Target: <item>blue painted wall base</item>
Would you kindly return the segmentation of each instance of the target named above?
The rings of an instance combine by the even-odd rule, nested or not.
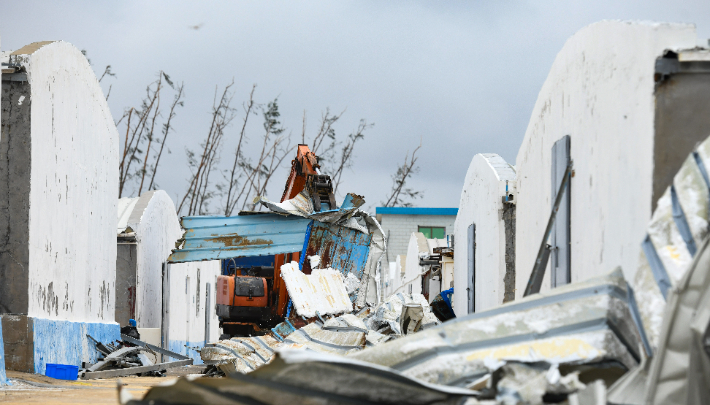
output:
[[[8,381],[6,376],[4,348],[2,329],[2,323],[0,320],[0,385],[8,385]]]
[[[86,334],[103,343],[110,343],[116,340],[120,340],[120,326],[116,323],[98,323],[76,322],[38,318],[32,318],[33,332],[33,341],[34,367],[35,373],[45,374],[45,368],[47,363],[74,365],[80,367],[82,362],[96,363],[99,354],[88,338]]]
[[[168,350],[187,356],[193,359],[193,364],[203,364],[202,360],[199,353],[195,350],[189,349],[185,346],[201,348],[206,345],[206,341],[188,341],[174,340],[170,339],[169,342],[169,346]]]

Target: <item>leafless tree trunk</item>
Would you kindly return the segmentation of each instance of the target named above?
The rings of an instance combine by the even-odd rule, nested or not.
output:
[[[194,170],[189,186],[178,207],[178,212],[181,212],[183,207],[187,207],[187,215],[199,215],[207,208],[206,203],[214,195],[210,190],[209,177],[215,165],[219,159],[219,148],[226,128],[235,116],[234,110],[231,106],[232,97],[230,90],[234,83],[234,81],[225,87],[221,97],[217,101],[217,90],[215,90],[215,99],[213,103],[211,124],[203,145],[203,150],[198,163],[194,158],[194,152],[188,150],[188,163]]]
[[[245,135],[246,127],[254,105],[253,97],[256,86],[254,84],[250,93],[248,102],[244,105],[245,114],[236,151],[233,165],[229,181],[226,203],[224,212],[226,216],[231,216],[232,213],[237,201],[232,201],[234,196],[233,194],[236,194],[237,180],[237,168],[242,157],[241,152],[241,148]]]
[[[403,198],[419,198],[423,195],[421,191],[416,191],[406,187],[406,182],[412,175],[418,171],[416,152],[421,148],[421,143],[413,152],[410,159],[408,151],[405,156],[404,163],[398,167],[396,173],[392,176],[393,184],[392,189],[388,198],[383,204],[386,207],[394,207],[399,206],[408,207],[412,206],[412,202],[405,202]]]
[[[148,190],[154,189],[153,188],[155,177],[163,151],[165,146],[166,140],[171,128],[171,122],[176,114],[175,110],[177,106],[183,106],[184,104],[183,97],[184,83],[181,83],[177,89],[177,93],[175,97],[171,106],[167,121],[163,126],[162,132],[163,136],[155,163],[152,169],[151,179],[148,188]]]
[[[145,153],[144,157],[143,166],[140,172],[141,176],[141,180],[140,184],[137,195],[139,196],[141,195],[144,182],[147,171],[147,166],[150,153],[151,147],[154,137],[154,133],[155,123],[158,115],[160,111],[160,91],[162,87],[162,75],[160,75],[155,92],[156,96],[156,100],[157,104],[153,110],[153,116],[150,131],[146,135],[148,142]]]

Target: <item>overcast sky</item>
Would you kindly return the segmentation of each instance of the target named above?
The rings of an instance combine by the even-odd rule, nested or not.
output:
[[[355,129],[361,117],[374,124],[357,147],[353,170],[345,174],[342,190],[364,195],[369,209],[379,205],[391,187],[391,176],[406,154],[422,142],[418,173],[411,181],[412,188],[423,191],[424,198],[413,202],[418,206],[458,207],[462,183],[472,157],[477,153],[497,153],[513,165],[539,91],[556,56],[566,40],[585,25],[604,19],[633,19],[696,23],[699,38],[710,38],[710,1],[630,1],[608,0],[586,1],[439,1],[419,2],[361,1],[258,2],[132,1],[108,2],[86,1],[0,1],[0,33],[2,50],[16,49],[34,41],[65,40],[86,51],[98,75],[110,64],[117,75],[102,82],[105,91],[112,85],[109,103],[113,116],[119,118],[126,107],[137,106],[146,86],[162,69],[186,88],[185,106],[179,111],[168,144],[171,152],[161,164],[156,181],[175,199],[185,191],[189,177],[184,148],[197,146],[206,133],[214,89],[235,80],[235,100],[246,101],[252,84],[257,84],[256,101],[263,103],[278,97],[284,125],[292,132],[294,145],[300,141],[302,112],[308,113],[307,133],[313,136],[321,113],[327,106],[333,111],[347,110],[335,130],[342,136]],[[239,129],[236,123],[228,129],[222,155],[225,167],[233,153]],[[279,200],[287,175],[286,167],[273,181],[268,197]],[[254,127],[250,149],[255,147],[257,133]]]

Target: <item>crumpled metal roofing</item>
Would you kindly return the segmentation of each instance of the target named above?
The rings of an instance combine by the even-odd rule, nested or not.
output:
[[[506,361],[543,362],[564,365],[604,363],[623,369],[634,368],[641,357],[642,330],[626,283],[620,270],[616,270],[607,276],[565,286],[487,311],[448,321],[441,325],[351,354],[353,358],[392,368],[410,376],[434,383],[466,387],[479,378],[491,372],[491,365]]]
[[[178,241],[179,245],[168,258],[169,262],[184,262],[221,259],[235,257],[256,256],[295,252],[300,252],[303,248],[308,226],[311,220],[297,216],[285,216],[277,214],[258,214],[232,217],[203,216],[195,217],[183,217],[181,221],[182,226],[185,231],[183,238]]]
[[[132,399],[129,393],[119,385],[119,398],[122,404],[216,404],[374,404],[410,404],[414,405],[461,404],[476,393],[462,388],[441,386],[418,381],[386,368],[346,358],[301,350],[285,350],[278,352],[272,362],[249,374],[234,373],[225,378],[196,378],[183,377],[172,382],[151,388],[141,400]]]

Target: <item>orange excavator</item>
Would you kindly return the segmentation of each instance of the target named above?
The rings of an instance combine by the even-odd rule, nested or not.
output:
[[[238,259],[228,259],[223,262],[223,274],[217,278],[217,314],[220,318],[220,325],[224,333],[223,338],[261,334],[273,327],[284,319],[287,312],[288,296],[285,284],[280,275],[280,267],[285,263],[299,261],[301,252],[289,252],[261,258],[256,261],[250,258]],[[319,173],[318,157],[305,145],[301,144],[297,146],[297,156],[292,162],[290,174],[280,202],[292,199],[305,190],[312,199],[315,212],[336,208],[330,176]]]

